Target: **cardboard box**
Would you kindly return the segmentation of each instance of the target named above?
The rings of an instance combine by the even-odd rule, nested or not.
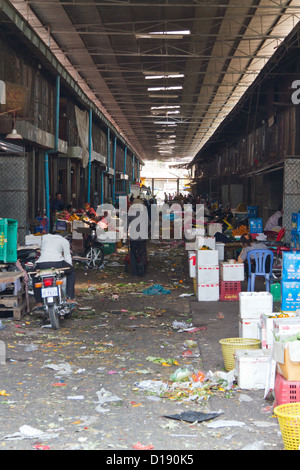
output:
[[[200,301],[218,301],[219,299],[219,284],[211,283],[205,283],[201,284],[197,284],[197,300]]]
[[[196,253],[196,266],[218,266],[219,262],[218,261],[218,251],[216,250],[197,250]]]
[[[271,314],[273,311],[273,298],[272,294],[266,291],[261,292],[241,292],[239,295],[239,314],[241,318],[259,318],[263,314]]]
[[[225,262],[221,262],[223,263],[220,263],[220,276],[221,280],[226,281],[243,281],[245,276],[244,269],[244,264],[242,263],[238,263],[230,264]]]
[[[295,252],[291,251],[293,252],[283,252],[282,278],[284,281],[293,280],[300,280],[300,254],[299,252]]]
[[[260,349],[254,350],[248,349],[250,350],[235,350],[235,370],[236,370],[238,386],[242,389],[265,389],[268,377],[269,368],[272,360],[272,352],[267,350]]]
[[[273,346],[273,358],[277,364],[277,370],[286,380],[295,381],[300,381],[300,341],[293,341],[284,343],[280,341],[274,341]]]
[[[282,298],[281,309],[284,311],[295,311],[300,308],[300,282],[296,281],[282,281]]]
[[[196,271],[197,283],[200,284],[209,282],[210,283],[219,283],[219,266],[197,266]]]

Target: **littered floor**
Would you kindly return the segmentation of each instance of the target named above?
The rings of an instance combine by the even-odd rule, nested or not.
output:
[[[0,330],[0,338],[6,345],[6,365],[0,365],[0,450],[90,450],[123,451],[138,449],[166,450],[192,452],[199,450],[237,450],[244,449],[283,450],[282,438],[277,420],[273,414],[273,402],[264,399],[264,390],[240,390],[235,383],[228,387],[226,382],[217,382],[215,374],[219,371],[225,372],[219,338],[238,336],[238,302],[197,302],[193,295],[193,286],[188,274],[187,255],[181,244],[156,241],[148,243],[148,272],[142,279],[124,272],[125,247],[115,254],[106,257],[105,269],[95,271],[87,271],[79,267],[76,271],[76,296],[80,306],[70,318],[63,321],[59,330],[54,330],[37,315],[28,314],[20,321],[1,317],[4,328]],[[147,295],[142,291],[156,284],[161,286],[168,292],[160,295]],[[188,370],[193,372],[194,378],[187,381],[178,380]],[[204,375],[210,371],[210,378],[204,384],[196,381]],[[191,422],[185,420],[184,412],[193,412]],[[210,412],[216,413],[211,420],[201,421]],[[182,419],[168,418],[178,414]]]

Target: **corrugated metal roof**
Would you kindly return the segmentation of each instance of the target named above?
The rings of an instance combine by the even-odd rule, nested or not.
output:
[[[298,22],[300,13],[300,0],[285,1],[281,0],[127,0],[12,0],[13,4],[44,39],[72,74],[88,88],[92,98],[126,138],[142,159],[149,160],[192,159],[208,140],[233,108],[284,39]]]

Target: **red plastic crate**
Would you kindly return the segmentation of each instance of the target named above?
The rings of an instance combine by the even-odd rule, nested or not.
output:
[[[275,401],[275,405],[278,406],[282,404],[300,402],[300,381],[289,381],[285,379],[278,373],[276,373],[275,383],[274,387]]]
[[[238,301],[239,299],[239,294],[241,291],[241,281],[224,281],[220,280],[220,300],[227,301]]]

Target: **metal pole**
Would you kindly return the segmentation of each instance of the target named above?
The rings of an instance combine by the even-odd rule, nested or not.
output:
[[[92,110],[90,110],[89,113],[89,139],[88,143],[89,147],[89,154],[88,173],[88,187],[87,202],[90,203],[91,183],[91,171],[92,151]]]

